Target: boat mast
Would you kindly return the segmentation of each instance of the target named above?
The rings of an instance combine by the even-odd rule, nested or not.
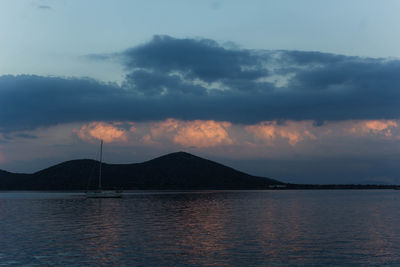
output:
[[[102,168],[102,154],[103,140],[101,139],[100,155],[99,171],[99,180],[98,189],[101,189],[101,182],[102,170],[101,166]]]

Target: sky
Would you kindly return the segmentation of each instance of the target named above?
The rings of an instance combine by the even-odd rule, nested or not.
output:
[[[295,183],[377,183],[400,184],[400,18],[400,2],[396,0],[345,0],[213,1],[170,1],[34,0],[0,1],[0,169],[15,172],[34,172],[66,160],[97,157],[100,139],[104,139],[104,160],[109,163],[127,163],[142,162],[171,152],[184,151],[219,162],[248,173]]]

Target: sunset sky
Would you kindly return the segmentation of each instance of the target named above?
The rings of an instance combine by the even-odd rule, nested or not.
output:
[[[249,173],[297,183],[400,183],[400,15],[400,0],[347,0],[211,1],[154,1],[24,0],[14,1],[0,0],[0,169],[16,172],[34,172],[65,160],[97,157],[100,138],[105,141],[104,158],[107,163],[128,163],[141,162],[171,152],[184,151],[219,162]]]

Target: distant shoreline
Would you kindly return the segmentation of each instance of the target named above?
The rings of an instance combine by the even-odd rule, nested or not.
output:
[[[287,190],[322,190],[326,189],[333,190],[363,190],[367,189],[371,190],[378,189],[388,189],[399,190],[400,186],[398,185],[385,185],[365,184],[367,185],[359,184],[287,184]]]
[[[277,191],[306,190],[400,190],[400,185],[369,185],[347,184],[332,184],[328,185],[312,184],[288,184],[288,187],[274,188],[270,187],[266,188],[150,188],[132,189],[122,190],[125,192],[188,192],[215,191],[221,191],[219,192],[228,191]],[[89,190],[76,190],[56,189],[50,190],[30,189],[15,189],[13,190],[0,190],[0,193],[9,192],[32,192],[55,193],[84,193]]]
[[[142,163],[122,164],[102,164],[102,189],[107,190],[117,189],[124,190],[154,190],[158,191],[185,190],[197,191],[202,190],[325,190],[391,189],[400,190],[400,185],[358,184],[302,184],[286,183],[272,178],[255,176],[239,171],[227,166],[184,152],[175,152]],[[99,177],[98,161],[85,159],[63,162],[31,174],[12,173],[0,170],[0,191],[41,191],[58,192],[69,191],[82,192],[97,189],[97,177]]]

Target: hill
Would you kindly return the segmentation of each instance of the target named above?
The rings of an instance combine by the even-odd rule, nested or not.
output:
[[[132,189],[264,189],[273,184],[282,184],[281,182],[268,178],[253,176],[233,169],[224,165],[183,152],[178,152],[156,158],[152,160],[141,163],[127,164],[102,164],[102,184],[105,189],[119,188],[127,190]],[[61,163],[32,174],[17,174],[4,171],[0,171],[0,190],[83,190],[95,188],[97,184],[97,178],[99,174],[98,162],[94,160],[73,160]]]

